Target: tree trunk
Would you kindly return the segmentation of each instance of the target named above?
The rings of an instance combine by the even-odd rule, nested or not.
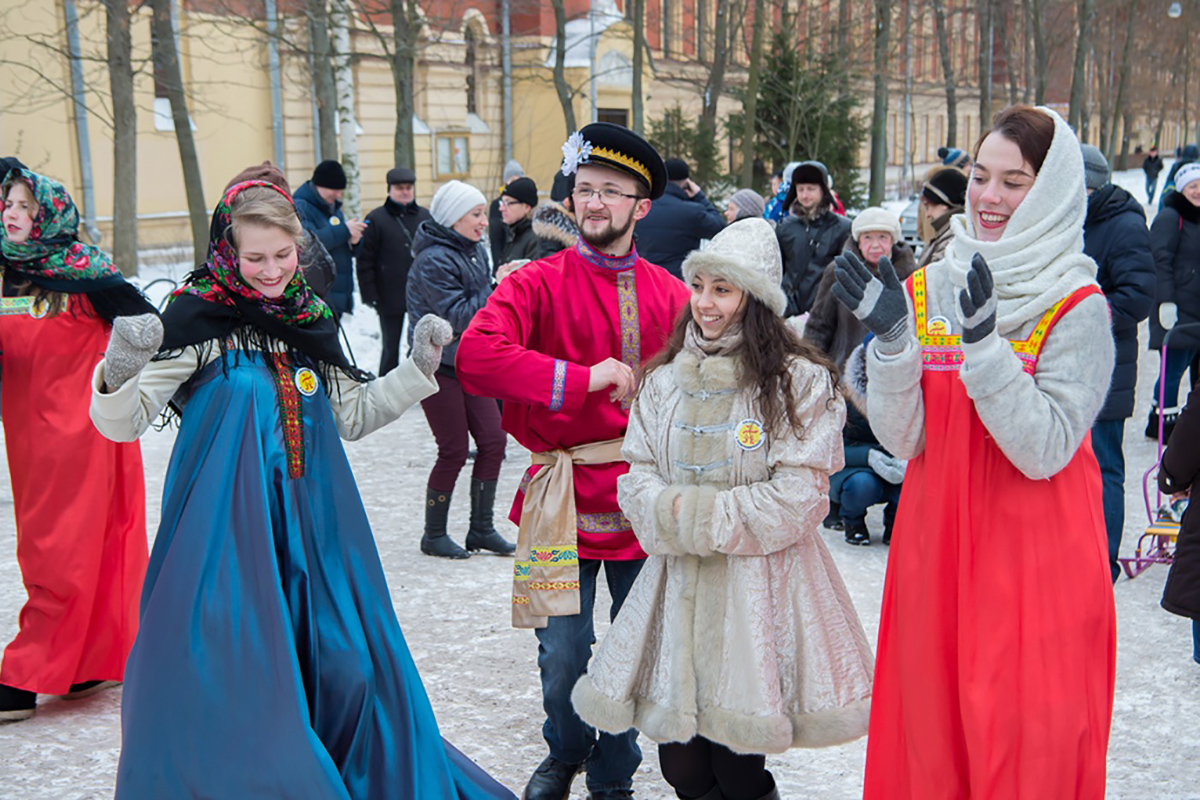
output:
[[[556,91],[563,113],[568,136],[577,130],[577,124],[572,101],[571,92],[566,80],[564,67],[566,44],[565,37],[566,15],[564,7],[564,0],[551,0],[555,17],[555,59],[553,71],[553,78]]]
[[[332,0],[330,19],[334,57],[333,64],[337,98],[337,110],[340,132],[341,162],[346,174],[347,186],[343,201],[346,217],[359,220],[361,191],[356,128],[357,124],[354,106],[354,88],[350,33],[350,10],[347,0]]]
[[[329,36],[329,24],[325,0],[306,0],[311,46],[313,90],[317,106],[320,154],[322,159],[338,160],[337,126],[335,122],[337,102],[333,75],[331,46]]]
[[[203,191],[201,173],[183,86],[181,66],[179,61],[171,12],[172,0],[151,0],[153,22],[152,27],[153,57],[164,80],[170,104],[175,135],[180,155],[196,259],[203,258],[208,246],[208,210]]]
[[[1108,148],[1105,155],[1112,164],[1116,150],[1116,122],[1119,117],[1124,119],[1122,142],[1123,152],[1127,151],[1129,136],[1128,113],[1124,106],[1125,96],[1131,65],[1132,45],[1138,8],[1138,0],[1131,0],[1125,10],[1128,15],[1116,92],[1116,98],[1113,104],[1108,134]]]
[[[994,36],[993,0],[977,0],[977,20],[979,32],[979,43],[977,55],[978,78],[980,89],[979,118],[981,130],[992,116],[992,59]]]
[[[1044,106],[1047,88],[1048,56],[1044,25],[1042,0],[1029,0],[1031,8],[1031,20],[1034,49],[1034,104]]]
[[[852,22],[851,0],[839,0],[838,7],[838,25],[835,39],[840,69],[849,73],[849,33]]]
[[[704,91],[703,102],[696,153],[699,183],[705,184],[714,177],[716,166],[717,111],[720,98],[723,92],[728,49],[728,0],[717,0],[714,4],[716,17],[714,30],[713,57]]]
[[[1087,58],[1091,48],[1090,39],[1090,29],[1095,7],[1095,0],[1077,0],[1078,32],[1073,69],[1069,103],[1068,122],[1077,131],[1081,130],[1085,100],[1085,86],[1087,79]]]
[[[393,24],[393,48],[391,64],[393,78],[397,117],[394,135],[394,164],[415,169],[415,144],[413,128],[413,118],[415,111],[412,85],[415,77],[415,63],[416,41],[419,30],[418,24],[410,16],[410,8],[415,4],[415,0],[391,0],[391,13]]]
[[[1122,114],[1121,146],[1117,163],[1124,168],[1128,163],[1130,136],[1134,120],[1133,113],[1127,110]]]
[[[645,128],[644,113],[643,75],[646,47],[644,25],[645,0],[631,0],[633,13],[633,46],[632,113],[633,131],[639,135],[644,135]]]
[[[1033,77],[1032,54],[1033,49],[1032,42],[1032,16],[1031,12],[1032,6],[1029,0],[1022,0],[1021,4],[1022,10],[1022,40],[1023,60],[1022,71],[1023,77],[1022,102],[1028,105],[1031,101],[1034,81]]]
[[[1001,46],[1003,56],[1005,60],[1009,91],[1009,105],[1017,104],[1019,100],[1017,77],[1013,62],[1010,38],[1009,15],[1011,4],[1001,0],[998,17],[999,21],[995,31]]]
[[[887,68],[890,28],[891,6],[890,0],[875,0],[874,84],[874,97],[870,144],[870,171],[869,204],[873,206],[881,205],[886,193],[887,143]]]
[[[765,19],[767,13],[766,0],[754,0],[752,36],[744,110],[744,126],[742,144],[742,167],[741,186],[750,187],[754,185],[754,162],[756,150],[759,81],[762,67],[762,56]]]
[[[949,45],[949,36],[944,5],[944,0],[932,0],[935,18],[935,29],[945,82],[947,129],[945,145],[952,148],[956,147],[957,133],[957,104],[954,68]]]
[[[106,20],[107,58],[114,124],[113,255],[115,262],[126,276],[137,275],[137,148],[136,119],[137,113],[134,92],[129,4],[124,0],[105,0]]]

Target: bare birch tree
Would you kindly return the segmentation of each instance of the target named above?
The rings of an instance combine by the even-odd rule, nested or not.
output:
[[[114,173],[113,194],[113,258],[125,275],[136,275],[138,262],[137,205],[137,112],[134,96],[132,56],[131,17],[129,4],[123,0],[104,0],[106,19],[107,58],[113,117]]]
[[[949,44],[949,32],[946,17],[944,0],[931,0],[935,21],[935,30],[944,79],[946,100],[947,129],[945,145],[949,147],[957,147],[957,97],[955,72]]]
[[[330,11],[330,30],[333,47],[333,67],[337,99],[337,112],[340,133],[341,163],[346,173],[347,187],[343,201],[347,218],[360,219],[361,192],[357,137],[357,122],[354,104],[354,88],[350,30],[351,16],[348,0],[332,0]]]
[[[881,204],[886,194],[887,142],[887,71],[891,16],[891,0],[875,0],[874,45],[874,95],[870,141],[870,167],[869,204],[875,206]]]

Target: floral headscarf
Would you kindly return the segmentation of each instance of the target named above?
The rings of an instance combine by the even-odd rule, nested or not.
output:
[[[78,241],[79,212],[62,183],[20,167],[9,172],[9,180],[19,180],[28,187],[38,207],[29,239],[21,244],[11,241],[4,226],[0,226],[0,250],[10,269],[50,290],[77,293],[112,288],[124,283],[123,277],[108,255],[98,248]]]
[[[263,187],[277,192],[291,204],[293,199],[280,188],[265,181],[252,180],[236,184],[227,190],[214,210],[210,227],[210,238],[207,261],[192,277],[189,282],[172,294],[172,300],[182,295],[193,295],[212,303],[235,307],[234,295],[256,304],[270,316],[290,326],[303,327],[321,319],[333,317],[331,309],[307,284],[299,267],[280,296],[276,298],[269,298],[251,287],[241,278],[239,260],[230,235],[232,206],[237,195],[248,188]]]

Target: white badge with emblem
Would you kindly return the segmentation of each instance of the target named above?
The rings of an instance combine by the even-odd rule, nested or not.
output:
[[[738,426],[736,430],[736,440],[739,447],[746,451],[752,451],[761,447],[765,440],[765,436],[761,422],[754,419],[745,419]]]
[[[932,336],[946,336],[950,335],[951,329],[951,324],[949,319],[943,316],[935,316],[930,318],[927,324],[927,333]]]
[[[46,317],[50,310],[50,303],[45,297],[39,297],[32,302],[29,311],[29,315],[35,319],[42,319]]]
[[[295,376],[295,384],[299,392],[304,396],[309,397],[315,394],[319,387],[319,381],[315,372],[306,366],[296,371]]]
[[[330,226],[337,226],[341,224],[341,222],[339,218],[333,215],[330,219]]]

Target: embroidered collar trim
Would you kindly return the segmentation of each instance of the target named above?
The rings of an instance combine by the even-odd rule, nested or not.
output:
[[[636,246],[631,246],[631,250],[627,255],[618,257],[611,257],[595,251],[580,238],[576,243],[575,249],[578,254],[590,263],[601,268],[611,270],[623,270],[634,266],[638,258]]]

